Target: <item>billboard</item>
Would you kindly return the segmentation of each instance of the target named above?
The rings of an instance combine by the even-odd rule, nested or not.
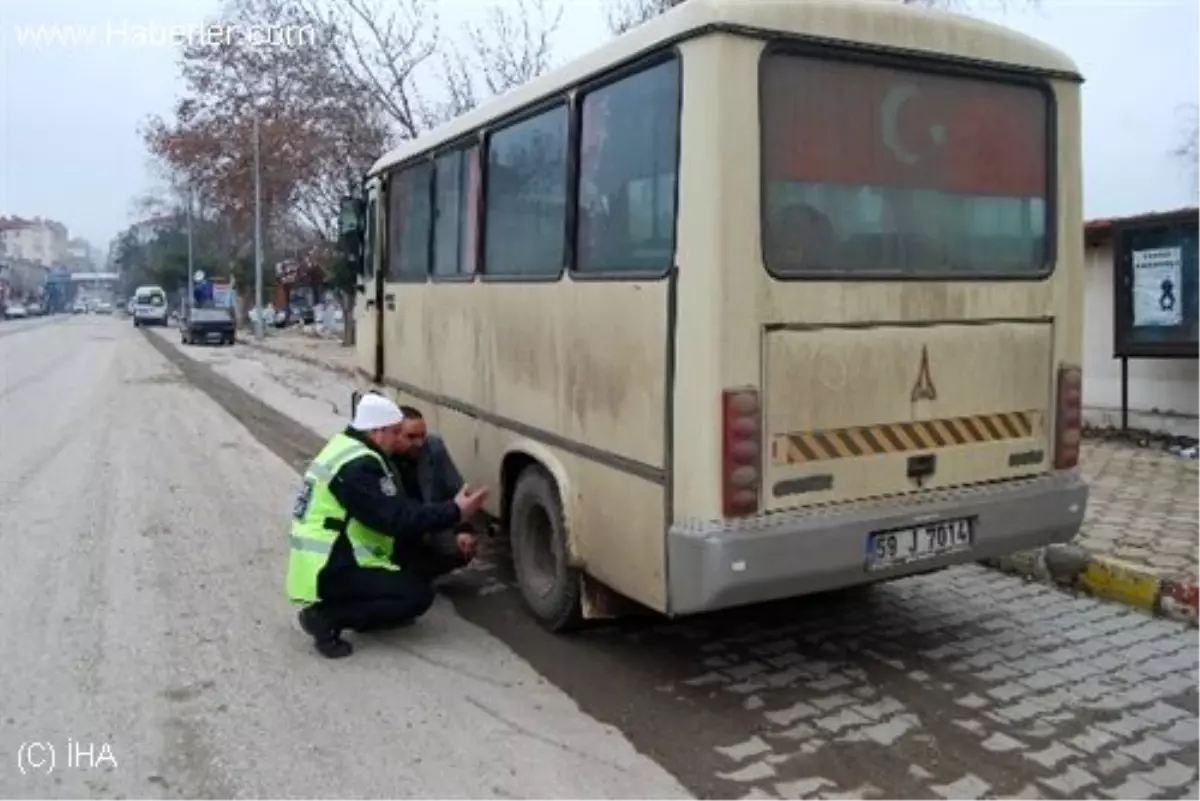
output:
[[[1119,358],[1198,358],[1198,294],[1200,287],[1198,280],[1198,215],[1195,209],[1172,214],[1126,221],[1115,225],[1113,234],[1114,284],[1114,355]]]

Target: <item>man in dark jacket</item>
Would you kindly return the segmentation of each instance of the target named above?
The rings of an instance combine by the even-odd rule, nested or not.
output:
[[[368,631],[405,625],[426,612],[434,600],[429,578],[419,570],[396,566],[391,559],[392,549],[403,550],[427,534],[452,529],[481,509],[487,490],[462,486],[452,498],[429,503],[416,502],[399,488],[390,458],[404,453],[411,445],[401,425],[404,416],[393,402],[374,393],[360,400],[350,427],[333,437],[308,467],[293,517],[287,588],[291,600],[309,604],[300,613],[300,626],[312,637],[318,651],[328,657],[348,656],[353,648],[340,637],[343,630]],[[465,552],[460,562],[470,561]]]
[[[440,436],[429,432],[422,413],[413,406],[399,406],[404,418],[401,427],[406,439],[406,449],[393,457],[399,478],[410,499],[419,503],[437,503],[453,499],[465,483]],[[473,522],[465,518],[452,527],[426,534],[420,540],[412,539],[398,544],[394,554],[396,563],[419,571],[431,580],[464,566],[473,558],[478,547]]]

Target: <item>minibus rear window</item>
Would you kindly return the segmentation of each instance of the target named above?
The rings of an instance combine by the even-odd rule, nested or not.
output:
[[[764,257],[769,271],[778,275],[981,278],[1043,277],[1048,270],[1048,225],[1050,188],[1050,97],[1040,86],[915,71],[862,63],[767,53],[762,70]]]

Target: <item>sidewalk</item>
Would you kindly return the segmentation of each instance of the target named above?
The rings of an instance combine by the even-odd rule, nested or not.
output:
[[[1070,545],[1055,546],[988,561],[992,567],[1120,602],[1158,614],[1197,623],[1197,565],[1200,540],[1197,461],[1185,459],[1151,443],[1145,446],[1115,438],[1084,440],[1080,467],[1091,489],[1084,527]],[[355,349],[341,346],[340,341],[287,332],[271,334],[260,346],[248,335],[240,342],[352,377]]]
[[[1197,495],[1198,463],[1152,445],[1143,446],[1114,439],[1086,439],[1081,452],[1081,471],[1091,487],[1088,508],[1083,529],[1071,544],[1019,553],[993,562],[998,568],[1114,600],[1161,615],[1197,624],[1198,499]]]
[[[267,333],[262,343],[257,342],[250,331],[238,332],[237,341],[241,344],[269,351],[338,373],[350,377],[354,376],[355,348],[342,346],[340,339],[327,338],[304,334],[294,331],[279,331],[271,329]]]

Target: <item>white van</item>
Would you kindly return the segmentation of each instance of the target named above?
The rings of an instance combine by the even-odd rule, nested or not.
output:
[[[166,292],[160,287],[154,286],[138,287],[135,293],[133,308],[133,321],[135,327],[143,325],[157,325],[166,326],[168,322],[168,308]]]

